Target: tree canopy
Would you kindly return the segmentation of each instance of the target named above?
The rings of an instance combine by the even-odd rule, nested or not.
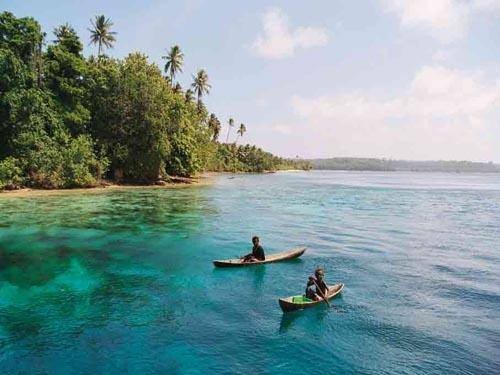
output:
[[[120,60],[102,55],[102,47],[112,47],[116,33],[111,31],[112,21],[102,15],[93,20],[90,30],[92,42],[98,44],[98,56],[86,58],[82,55],[83,44],[72,26],[66,23],[55,28],[50,43],[38,23],[31,17],[17,18],[8,11],[0,14],[0,189],[27,186],[42,188],[62,188],[96,186],[102,178],[126,182],[151,183],[170,175],[191,176],[205,170],[230,171],[261,171],[282,168],[294,162],[278,158],[253,146],[238,146],[218,143],[221,125],[216,115],[210,114],[201,99],[211,89],[207,72],[202,69],[198,71],[190,88],[184,90],[180,84],[172,84],[175,74],[182,72],[183,54],[178,46],[172,47],[167,62],[167,76],[163,76],[160,68],[141,53],[132,53]],[[247,126],[241,125],[237,136],[243,136]]]

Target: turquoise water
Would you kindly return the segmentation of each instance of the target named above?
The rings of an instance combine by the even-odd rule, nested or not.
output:
[[[153,188],[83,193],[68,193],[39,197],[0,197],[0,368],[2,373],[94,374],[99,373],[303,373],[466,374],[499,373],[500,365],[500,175],[482,174],[303,172],[266,175],[219,176],[212,186],[168,190]],[[278,305],[278,298],[303,292],[307,276],[319,265],[327,269],[327,281],[346,283],[343,295],[327,306],[284,315]],[[260,235],[266,252],[280,251],[302,244],[309,248],[301,260],[243,269],[214,269],[211,260],[245,254],[253,234]]]

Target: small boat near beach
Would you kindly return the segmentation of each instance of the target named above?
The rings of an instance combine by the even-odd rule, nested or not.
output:
[[[312,307],[321,304],[326,304],[323,300],[318,301],[314,301],[305,297],[304,295],[297,295],[279,299],[279,304],[283,312],[289,312],[303,309]],[[330,300],[338,296],[342,291],[344,287],[344,283],[340,283],[329,287],[328,295],[326,296],[328,300]]]
[[[271,263],[288,260],[300,257],[306,251],[306,247],[299,247],[284,252],[267,255],[264,261],[247,262],[243,262],[241,258],[222,260],[214,260],[213,262],[214,266],[219,267],[239,267],[259,265]]]

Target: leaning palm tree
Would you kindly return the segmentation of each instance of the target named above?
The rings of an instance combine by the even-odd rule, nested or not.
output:
[[[101,54],[102,48],[104,46],[107,48],[112,48],[113,44],[116,40],[115,38],[116,32],[110,31],[111,27],[113,26],[113,22],[108,18],[103,15],[95,16],[95,20],[91,20],[92,28],[87,29],[91,32],[90,40],[90,44],[98,44],[98,56],[102,55]]]
[[[238,130],[237,131],[237,137],[235,141],[235,145],[237,143],[238,139],[241,135],[242,138],[243,136],[246,131],[247,130],[245,125],[244,124],[240,124],[240,126]]]
[[[166,56],[161,57],[166,60],[165,68],[165,73],[169,75],[172,86],[175,76],[178,72],[182,72],[182,68],[184,61],[184,55],[178,45],[173,45],[170,50]]]
[[[194,94],[193,90],[189,89],[187,89],[185,93],[185,98],[186,102],[192,102],[194,98]]]
[[[193,82],[191,86],[196,94],[198,99],[198,105],[201,106],[201,99],[204,94],[209,94],[209,89],[210,91],[211,86],[208,82],[208,76],[205,70],[201,69],[202,70],[199,70],[197,74],[192,76],[193,78]]]
[[[221,127],[221,125],[219,120],[217,120],[215,124],[213,136],[213,140],[217,142],[220,133]]]
[[[228,125],[228,130],[226,139],[226,143],[228,143],[229,136],[231,128],[234,126],[234,120],[233,118],[229,118]]]
[[[182,85],[181,87],[180,83],[176,83],[173,87],[173,92],[177,94],[183,93],[182,92]]]
[[[213,136],[212,140],[216,142],[220,133],[221,127],[220,121],[218,119],[215,115],[215,114],[212,113],[209,118],[208,123],[208,127],[212,132]]]

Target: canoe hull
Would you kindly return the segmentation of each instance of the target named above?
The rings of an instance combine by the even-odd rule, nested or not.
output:
[[[293,259],[300,257],[306,251],[306,247],[300,247],[284,252],[270,255],[265,258],[267,259],[263,261],[253,262],[243,262],[239,259],[217,260],[213,261],[214,266],[219,267],[243,267],[259,265],[271,263]]]
[[[325,304],[324,300],[318,301],[313,301],[309,303],[296,303],[292,302],[292,297],[283,298],[279,299],[279,304],[283,312],[290,312],[304,309],[309,308],[320,305]],[[345,285],[341,283],[329,287],[329,292],[328,301],[340,295]]]

